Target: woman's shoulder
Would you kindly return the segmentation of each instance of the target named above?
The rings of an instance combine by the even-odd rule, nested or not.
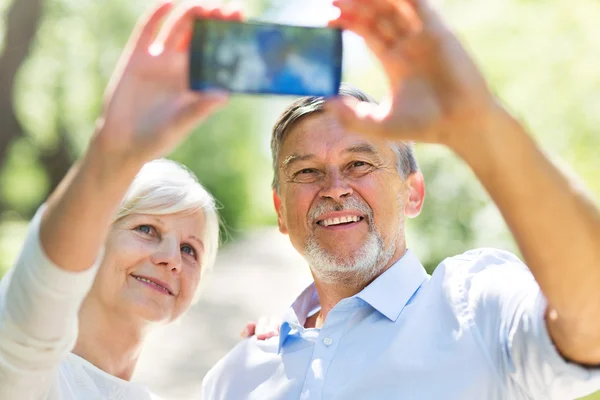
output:
[[[60,400],[68,400],[120,398],[135,400],[161,400],[158,396],[152,393],[144,386],[136,383],[120,379],[103,371],[86,360],[72,353],[63,360],[60,366],[59,373],[60,386],[63,396]]]

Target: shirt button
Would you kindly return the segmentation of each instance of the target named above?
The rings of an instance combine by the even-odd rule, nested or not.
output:
[[[327,337],[323,339],[323,342],[325,346],[329,346],[333,344],[333,340],[331,338]]]

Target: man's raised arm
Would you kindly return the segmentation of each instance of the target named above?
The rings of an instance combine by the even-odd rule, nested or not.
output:
[[[569,178],[549,160],[517,121],[497,103],[475,64],[455,36],[425,0],[335,0],[342,14],[333,24],[352,30],[362,36],[381,61],[392,86],[391,96],[381,108],[366,104],[352,104],[348,99],[331,102],[329,107],[349,129],[402,141],[411,140],[446,145],[463,158],[474,171],[501,211],[516,240],[529,267],[548,301],[547,325],[558,350],[568,359],[583,364],[600,365],[600,211],[578,181]]]

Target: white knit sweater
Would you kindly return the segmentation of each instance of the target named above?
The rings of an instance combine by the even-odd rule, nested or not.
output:
[[[145,388],[137,384],[119,379],[99,369],[85,360],[71,353],[78,334],[78,311],[93,282],[99,263],[85,272],[75,273],[62,270],[51,262],[42,250],[39,239],[39,228],[43,209],[40,209],[31,222],[22,252],[16,264],[0,282],[0,400],[141,400],[158,399]]]

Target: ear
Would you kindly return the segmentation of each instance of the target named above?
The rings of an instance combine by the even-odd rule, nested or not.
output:
[[[424,178],[421,172],[418,171],[411,174],[406,181],[406,187],[409,192],[407,200],[405,204],[405,213],[408,218],[415,218],[420,214],[425,200],[425,187]]]
[[[273,200],[276,213],[277,213],[277,217],[279,229],[282,234],[287,234],[288,232],[286,224],[283,217],[283,208],[281,204],[281,200],[275,189],[273,189]]]

